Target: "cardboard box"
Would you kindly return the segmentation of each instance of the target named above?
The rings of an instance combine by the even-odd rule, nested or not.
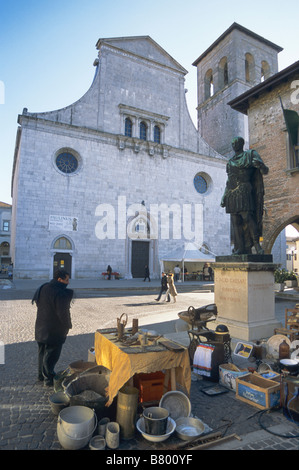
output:
[[[227,388],[231,390],[236,391],[236,378],[248,374],[248,370],[242,370],[237,367],[233,364],[229,363],[225,364],[221,364],[219,367],[219,380],[220,384]]]
[[[252,405],[258,408],[263,410],[272,408],[280,405],[280,384],[272,380],[266,379],[262,377],[257,374],[253,374],[249,373],[249,374],[243,376],[236,379],[236,397],[240,400]]]

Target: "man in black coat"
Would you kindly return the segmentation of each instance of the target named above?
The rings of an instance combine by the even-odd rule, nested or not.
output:
[[[35,339],[38,345],[38,379],[45,382],[43,383],[49,386],[53,385],[53,379],[55,375],[54,368],[59,359],[63,345],[66,339],[69,329],[72,328],[70,313],[70,306],[73,296],[73,290],[67,288],[69,281],[69,274],[64,270],[60,269],[55,274],[53,279],[48,283],[43,284],[35,293],[31,304],[35,302],[37,306],[37,314],[35,326]]]
[[[159,301],[163,293],[165,293],[166,294],[168,290],[167,276],[166,275],[163,271],[162,273],[161,282],[161,288],[158,296],[159,297],[154,300]],[[167,302],[170,302],[170,295],[168,294],[167,298],[168,296]]]

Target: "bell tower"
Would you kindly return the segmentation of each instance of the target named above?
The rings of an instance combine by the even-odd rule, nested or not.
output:
[[[233,137],[240,135],[245,139],[245,148],[248,148],[248,134],[247,117],[230,108],[227,103],[269,77],[278,72],[278,54],[282,48],[234,22],[192,65],[197,66],[197,119],[199,133],[207,143],[219,153],[228,157],[232,155],[231,141]]]

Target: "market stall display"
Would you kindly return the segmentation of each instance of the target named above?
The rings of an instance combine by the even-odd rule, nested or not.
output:
[[[177,382],[185,390],[189,393],[191,384],[191,371],[188,352],[188,349],[172,341],[161,338],[158,339],[154,337],[146,338],[147,342],[141,345],[138,335],[135,337],[130,336],[130,332],[123,337],[122,341],[119,339],[117,329],[108,329],[95,331],[95,355],[97,364],[102,365],[111,371],[107,391],[108,399],[107,406],[111,405],[119,390],[124,385],[138,373],[148,373],[165,370],[165,382],[167,391],[169,378],[171,383],[171,388],[175,390]]]

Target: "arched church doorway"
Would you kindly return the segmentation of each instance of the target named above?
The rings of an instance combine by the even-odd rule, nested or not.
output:
[[[72,276],[72,255],[73,247],[71,242],[66,236],[62,236],[57,238],[54,242],[53,247],[53,276],[57,269],[65,269],[70,275],[70,279]]]
[[[136,206],[136,210],[135,215],[129,218],[127,225],[127,267],[128,277],[139,278],[144,278],[146,264],[149,268],[151,277],[155,277],[157,269],[156,263],[157,241],[156,235],[157,231],[156,223],[152,219],[150,215],[143,204]]]

